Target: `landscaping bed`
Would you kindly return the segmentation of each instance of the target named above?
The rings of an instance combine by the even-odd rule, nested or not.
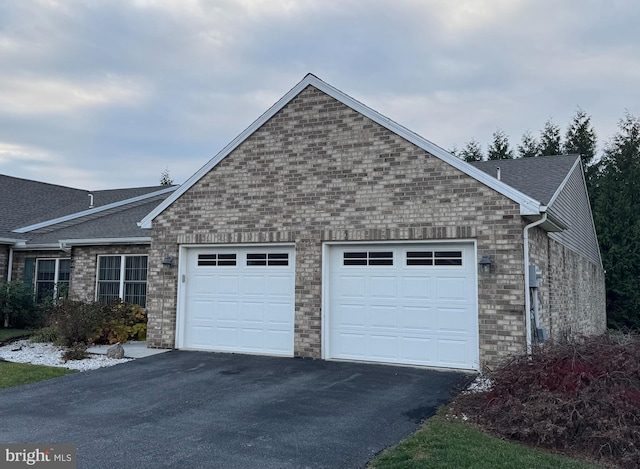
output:
[[[493,434],[515,441],[613,466],[628,468],[640,468],[640,341],[637,335],[631,334],[610,333],[602,336],[578,339],[569,343],[550,343],[534,351],[530,357],[518,357],[489,375],[492,387],[481,392],[463,393],[456,398],[449,408],[450,415],[476,425]]]

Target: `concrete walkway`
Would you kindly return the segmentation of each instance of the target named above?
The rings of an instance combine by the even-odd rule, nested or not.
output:
[[[133,342],[127,342],[121,345],[123,346],[125,353],[125,358],[143,358],[171,351],[168,349],[159,349],[147,348],[146,342],[142,341],[135,341]],[[107,351],[112,345],[96,345],[87,349],[88,353],[106,355]]]

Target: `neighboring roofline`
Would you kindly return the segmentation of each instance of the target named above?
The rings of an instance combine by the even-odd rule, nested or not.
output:
[[[12,232],[19,233],[27,233],[31,231],[47,227],[86,216],[101,212],[126,205],[175,191],[178,186],[172,186],[165,189],[158,190],[153,192],[127,199],[86,210],[80,212],[76,212],[62,217],[48,220],[42,222],[12,230]]]
[[[302,80],[202,167],[173,193],[139,222],[139,226],[146,229],[151,228],[153,219],[161,213],[194,185],[221,161],[308,86],[313,86],[323,92],[382,126],[393,132],[447,163],[519,204],[521,215],[532,215],[540,213],[540,202],[534,199],[461,160],[440,147],[404,127],[319,79],[311,74],[307,74]]]
[[[59,241],[59,246],[63,247],[74,246],[104,245],[127,244],[135,245],[146,244],[151,244],[151,237],[124,237],[120,238],[97,238],[75,239],[67,239]]]

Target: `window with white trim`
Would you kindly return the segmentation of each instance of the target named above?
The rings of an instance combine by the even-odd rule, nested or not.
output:
[[[66,297],[68,292],[69,287],[71,263],[71,259],[36,259],[36,268],[35,285],[36,299],[40,301],[48,297],[53,298]]]
[[[98,301],[106,303],[118,299],[146,307],[147,279],[147,255],[107,255],[98,257],[98,269],[96,293],[96,297]]]

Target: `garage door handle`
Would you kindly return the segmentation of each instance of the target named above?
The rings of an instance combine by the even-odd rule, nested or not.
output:
[[[182,283],[185,283],[186,279],[186,275],[184,274],[183,273],[181,279]]]

